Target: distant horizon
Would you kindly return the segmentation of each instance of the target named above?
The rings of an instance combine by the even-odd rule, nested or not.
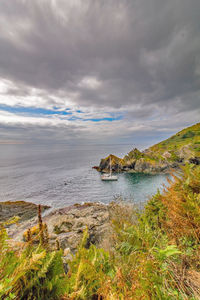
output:
[[[132,148],[138,148],[144,150],[146,149],[144,148],[148,148],[169,138],[180,131],[186,128],[188,127],[184,127],[184,128],[181,129],[164,138],[154,142],[153,144],[145,146],[143,145],[138,145],[137,147],[136,143],[131,142],[127,143],[92,143],[94,142],[88,143],[90,142],[84,143],[71,143],[66,141],[50,141],[52,140],[44,141],[42,142],[41,140],[35,141],[34,140],[30,141],[16,141],[8,140],[4,141],[0,140],[0,145],[39,145],[37,144],[46,145],[50,145],[54,142],[55,143],[56,142],[57,145],[79,146],[110,146],[117,145],[132,146]],[[199,123],[200,122],[193,124],[192,124],[188,126],[189,127],[193,126]]]

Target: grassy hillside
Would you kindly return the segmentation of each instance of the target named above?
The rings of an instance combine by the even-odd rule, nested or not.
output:
[[[196,123],[198,124],[192,126],[185,129],[184,129],[171,137],[153,146],[148,149],[147,153],[149,153],[153,152],[156,156],[161,155],[162,155],[167,151],[176,155],[181,155],[181,149],[187,149],[186,146],[188,147],[188,153],[191,152],[196,156],[200,156],[200,123]]]

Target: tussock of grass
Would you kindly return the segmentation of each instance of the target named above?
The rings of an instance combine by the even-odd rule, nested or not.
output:
[[[8,244],[5,224],[1,224],[0,235],[0,299],[7,299],[97,299],[118,300],[141,299],[166,299],[191,300],[200,299],[200,166],[184,168],[182,174],[174,177],[169,186],[162,194],[158,192],[148,202],[142,212],[131,206],[121,203],[113,203],[110,214],[112,233],[108,238],[109,242],[109,250],[98,249],[93,245],[86,249],[88,235],[87,230],[84,232],[83,239],[72,260],[68,261],[67,274],[63,271],[62,250],[52,251],[49,246],[47,237],[48,231],[43,229],[41,215],[39,219],[43,237],[40,232],[37,233],[40,238],[40,244],[36,246],[32,243],[31,231],[27,232],[28,242],[24,243],[23,249],[16,249]]]

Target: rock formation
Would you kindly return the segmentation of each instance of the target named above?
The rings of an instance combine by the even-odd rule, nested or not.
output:
[[[153,174],[163,172],[168,172],[173,169],[185,164],[185,163],[200,164],[200,122],[199,124],[194,125],[179,132],[170,138],[143,151],[140,151],[136,148],[135,148],[122,158],[120,158],[111,154],[107,157],[105,159],[101,159],[99,167],[95,169],[101,172],[108,172],[110,168],[110,163],[111,161],[112,171],[115,172],[136,172],[149,173]]]
[[[15,201],[17,202],[11,201],[7,201],[5,202],[0,202],[0,220],[3,221],[7,220],[15,216],[19,216],[20,218],[19,222],[22,222],[31,218],[32,218],[37,215],[37,211],[38,209],[37,205],[29,202],[21,201]],[[50,206],[43,205],[42,207],[42,211],[46,210],[50,208]]]
[[[109,230],[109,210],[110,206],[105,205],[97,203],[87,203],[83,205],[76,204],[72,206],[56,210],[52,212],[48,215],[43,218],[43,223],[47,224],[49,235],[49,241],[53,248],[56,244],[56,240],[58,240],[60,247],[64,249],[69,249],[69,253],[70,252],[74,253],[78,246],[82,238],[83,232],[87,227],[88,229],[89,237],[87,242],[89,247],[90,243],[100,246],[104,243],[104,237],[107,237]],[[12,237],[15,241],[20,242],[24,241],[28,228],[35,228],[37,225],[37,217],[36,217],[17,225],[17,224],[11,226],[8,231],[10,237]],[[38,241],[36,239],[36,244]]]

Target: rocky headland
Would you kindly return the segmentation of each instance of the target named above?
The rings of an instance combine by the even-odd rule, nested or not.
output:
[[[111,154],[107,158],[101,159],[100,164],[96,169],[101,172],[110,172],[110,164],[113,172],[126,172],[147,173],[151,174],[164,173],[169,173],[170,170],[178,168],[183,165],[187,163],[199,165],[200,163],[200,122],[199,124],[194,125],[179,132],[168,139],[161,142],[143,151],[141,151],[135,148],[122,158],[116,156]]]

